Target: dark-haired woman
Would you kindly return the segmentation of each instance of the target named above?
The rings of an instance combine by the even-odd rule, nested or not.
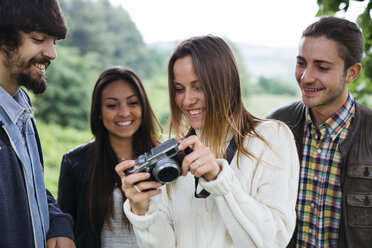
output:
[[[161,128],[153,112],[141,81],[133,71],[120,67],[114,67],[106,70],[101,74],[97,81],[93,92],[90,117],[91,131],[95,138],[93,141],[75,148],[64,155],[62,160],[58,192],[58,203],[62,210],[72,215],[75,222],[75,236],[78,247],[137,247],[137,242],[130,223],[123,213],[122,205],[126,198],[121,189],[120,177],[116,175],[114,167],[117,163],[124,160],[132,160],[157,145],[160,136],[158,135]]]
[[[157,187],[157,182],[144,181],[149,175],[142,173],[123,176],[122,171],[133,166],[134,161],[124,161],[116,167],[118,175],[122,177],[124,184],[122,188],[128,199],[124,204],[124,211],[133,226],[141,247],[172,247],[185,248],[208,247],[219,248],[240,247],[244,248],[253,247],[285,248],[293,233],[296,219],[295,208],[297,195],[299,164],[294,138],[289,128],[281,122],[258,119],[250,114],[242,103],[240,81],[235,60],[229,47],[223,39],[213,36],[188,38],[177,46],[170,59],[168,69],[169,86],[171,110],[170,131],[182,140],[179,146],[180,151],[190,146],[194,151],[185,156],[182,165],[182,174],[173,185],[168,185],[167,189],[145,190]]]

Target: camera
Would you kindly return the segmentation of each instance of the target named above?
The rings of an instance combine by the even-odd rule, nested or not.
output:
[[[135,166],[126,170],[125,172],[127,175],[140,172],[149,172],[151,176],[149,180],[155,180],[163,184],[167,184],[172,182],[177,179],[180,175],[182,170],[181,169],[182,161],[185,153],[187,154],[193,150],[191,148],[187,148],[184,153],[179,151],[178,147],[178,143],[176,139],[172,138],[165,141],[156,147],[138,157],[135,162],[136,162]]]

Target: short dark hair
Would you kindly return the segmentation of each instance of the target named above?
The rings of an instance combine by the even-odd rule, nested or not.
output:
[[[327,38],[336,42],[340,45],[338,49],[339,56],[344,60],[345,66],[345,70],[351,66],[357,63],[361,63],[363,55],[364,47],[364,43],[363,36],[359,27],[354,23],[342,18],[332,17],[322,17],[320,20],[312,24],[305,29],[301,37],[317,37],[324,36]]]
[[[41,32],[55,37],[58,39],[63,39],[66,37],[68,30],[65,20],[58,2],[58,0],[0,0],[0,47],[12,50],[16,49],[21,43],[19,31],[22,31],[26,33],[35,32]]]

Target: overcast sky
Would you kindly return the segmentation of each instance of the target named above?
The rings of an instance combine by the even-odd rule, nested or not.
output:
[[[146,43],[151,43],[161,41],[172,41],[185,39],[191,36],[211,34],[226,37],[235,42],[243,42],[255,45],[264,45],[284,47],[297,47],[300,35],[305,27],[318,19],[315,16],[318,9],[316,0],[109,0],[115,4],[120,4],[127,11],[141,33]],[[342,14],[338,15],[354,21],[366,4],[354,1],[350,1],[350,9],[346,15]]]

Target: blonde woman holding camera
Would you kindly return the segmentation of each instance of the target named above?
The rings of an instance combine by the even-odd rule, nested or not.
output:
[[[168,68],[169,89],[171,110],[170,131],[180,142],[178,148],[183,151],[189,146],[193,151],[184,157],[182,164],[182,175],[173,183],[163,187],[157,181],[146,181],[150,175],[146,171],[124,176],[123,171],[134,166],[135,161],[126,161],[117,165],[116,170],[124,183],[122,188],[127,198],[124,207],[125,214],[132,224],[139,243],[141,247],[177,247],[181,248],[200,247],[226,248],[231,247],[285,247],[291,238],[296,222],[295,208],[297,192],[299,163],[293,135],[286,125],[277,121],[262,120],[251,115],[245,108],[242,101],[240,81],[236,63],[230,48],[224,40],[215,36],[192,37],[180,43],[176,48],[170,58]]]

